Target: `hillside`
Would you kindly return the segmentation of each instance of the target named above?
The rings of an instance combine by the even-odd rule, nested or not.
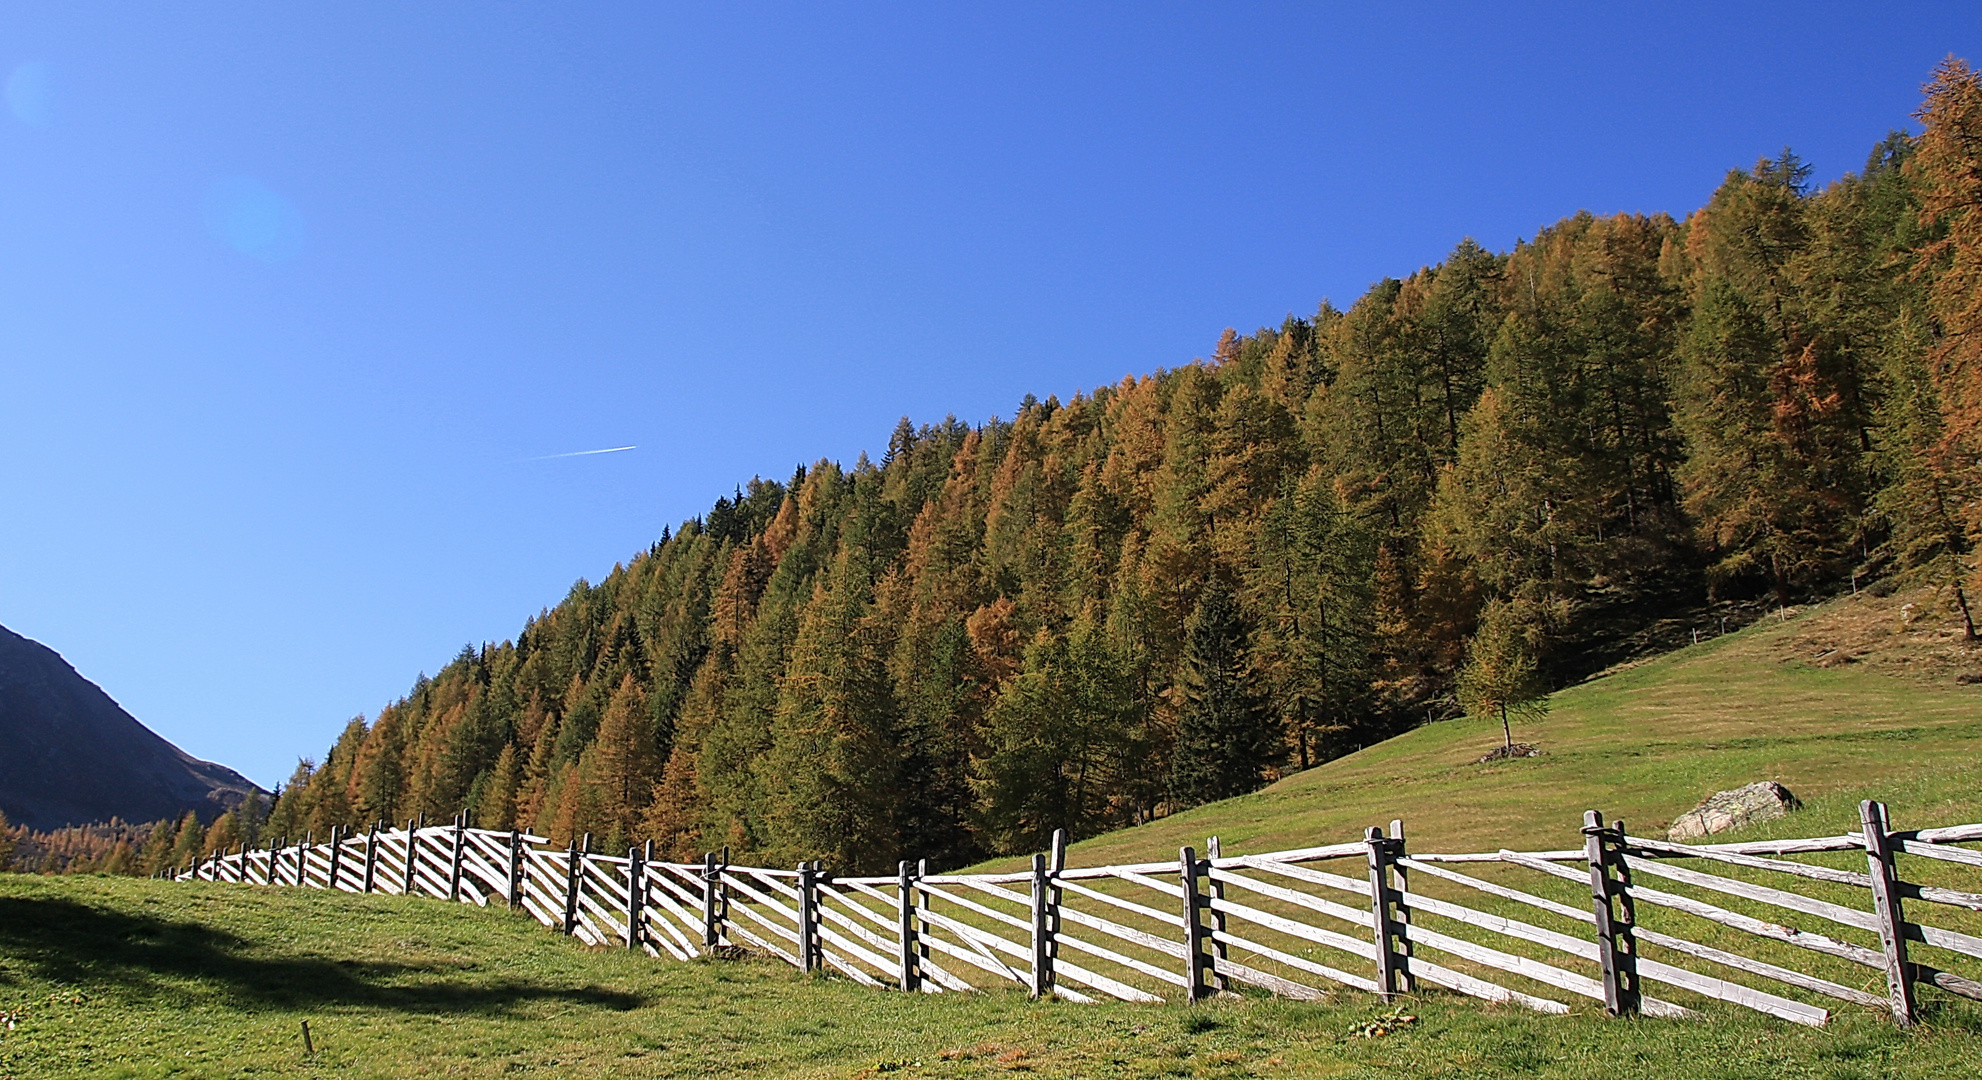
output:
[[[1961,642],[1959,622],[1924,590],[1843,598],[1605,673],[1552,695],[1546,719],[1514,729],[1514,738],[1541,746],[1541,756],[1483,765],[1476,760],[1502,741],[1497,722],[1467,719],[1436,722],[1243,796],[1074,845],[1086,864],[1174,857],[1177,848],[1219,834],[1227,851],[1271,850],[1337,842],[1401,816],[1419,850],[1458,851],[1576,846],[1582,810],[1597,809],[1654,835],[1709,793],[1764,779],[1779,780],[1806,802],[1805,810],[1743,836],[1826,835],[1856,827],[1857,800],[1870,797],[1888,802],[1903,828],[1982,821],[1982,660],[1982,652]]]
[[[742,858],[876,871],[915,856],[945,868],[1040,848],[1058,827],[1085,839],[1151,820],[1194,821],[1178,814],[1447,717],[1490,714],[1692,636],[1673,632],[1719,605],[1761,614],[1872,584],[1939,587],[1932,610],[1970,618],[1982,513],[1982,76],[1952,58],[1933,74],[1918,136],[1895,132],[1872,147],[1864,168],[1818,190],[1793,152],[1729,172],[1706,205],[1683,216],[1577,213],[1500,253],[1462,239],[1442,262],[1376,283],[1351,305],[1220,338],[1207,357],[1070,396],[1025,397],[1012,419],[899,425],[874,456],[800,467],[784,482],[757,479],[528,621],[512,640],[468,647],[296,772],[265,826],[278,837],[468,811],[478,823],[621,847],[649,839],[677,859],[725,845]],[[1566,695],[1551,756],[1495,774],[1512,793],[1570,776],[1603,741],[1649,730],[1627,673]],[[1800,721],[1782,703],[1822,696],[1784,667],[1751,678],[1755,706],[1704,725],[1739,741],[1837,715],[1817,700]],[[1659,820],[1693,803],[1705,774],[1619,783],[1605,808]],[[1367,777],[1414,742],[1365,754],[1279,790]],[[1727,774],[1771,766],[1762,751],[1729,750]],[[1461,739],[1443,723],[1417,739]],[[1477,813],[1515,813],[1484,798]]]
[[[178,818],[189,809],[210,820],[260,788],[229,768],[191,757],[140,723],[51,649],[0,626],[0,749],[0,809],[12,823],[43,830],[119,818],[128,823]]]
[[[1608,1021],[1593,1007],[1562,1018],[1510,1012],[1438,994],[1410,998],[1411,1023],[1382,1038],[1356,1038],[1355,1029],[1390,1010],[1355,992],[1319,1004],[1249,998],[1189,1007],[1028,1002],[1021,993],[905,995],[801,975],[773,961],[663,963],[621,950],[585,950],[520,916],[433,901],[205,883],[0,875],[0,1015],[0,1080],[246,1075],[372,1077],[571,1075],[606,1077],[1093,1077],[1468,1077],[1611,1078],[1625,1059],[1632,1077],[1776,1080],[1787,1077],[1941,1077],[1965,1075],[1982,1051],[1969,1011],[1957,1007],[1912,1036],[1854,1009],[1817,1030],[1710,1007],[1706,1023]],[[315,1054],[304,1054],[302,1022],[309,1022]]]

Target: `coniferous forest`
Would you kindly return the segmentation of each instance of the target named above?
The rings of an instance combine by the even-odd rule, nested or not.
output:
[[[469,649],[296,771],[264,821],[220,822],[205,847],[468,810],[479,826],[529,828],[561,842],[588,832],[608,851],[650,839],[675,858],[728,844],[740,862],[822,858],[835,868],[872,870],[917,856],[943,866],[1040,847],[1055,827],[1089,835],[1258,787],[1270,779],[1463,709],[1488,716],[1587,671],[1589,643],[1619,624],[1729,598],[1788,604],[1884,577],[1930,584],[1966,618],[1982,533],[1982,78],[1952,57],[1932,75],[1915,137],[1898,131],[1873,147],[1863,169],[1819,190],[1790,151],[1728,174],[1707,205],[1685,217],[1576,214],[1499,254],[1464,240],[1441,263],[1377,284],[1352,304],[1219,340],[1210,358],[1059,400],[1027,397],[1010,420],[898,425],[878,459],[810,464],[783,480],[756,480],[528,622],[511,642]]]

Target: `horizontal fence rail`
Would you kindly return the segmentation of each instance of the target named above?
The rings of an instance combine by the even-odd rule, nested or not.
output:
[[[650,849],[596,853],[589,836],[560,849],[542,835],[471,828],[465,815],[444,826],[374,827],[206,856],[176,878],[419,896],[480,905],[502,904],[594,947],[635,949],[672,961],[760,952],[801,969],[914,993],[955,993],[1003,984],[1072,1001],[1188,1002],[1250,992],[1315,1001],[1345,988],[1386,998],[1433,987],[1546,1013],[1565,1014],[1580,997],[1615,1015],[1694,1016],[1701,1002],[1721,1001],[1808,1026],[1825,1024],[1838,1002],[1882,1011],[1903,1027],[1916,1022],[1921,987],[1982,1002],[1982,919],[1982,852],[1961,845],[1982,840],[1982,824],[1895,831],[1883,803],[1864,802],[1859,831],[1823,838],[1692,845],[1635,836],[1593,810],[1584,816],[1580,849],[1443,854],[1410,852],[1401,820],[1351,842],[1260,854],[1225,855],[1216,837],[1168,862],[1068,867],[1064,833],[1025,870],[992,874],[930,873],[926,864],[902,862],[892,876],[842,876],[814,861],[787,870],[732,864],[727,849],[690,864],[653,860]],[[1958,927],[1921,921],[1951,910]]]

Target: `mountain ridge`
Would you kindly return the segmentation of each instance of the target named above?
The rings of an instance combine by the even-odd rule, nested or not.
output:
[[[136,720],[102,689],[47,646],[0,626],[0,747],[0,810],[14,823],[43,830],[119,818],[130,823],[181,817],[189,808],[208,821],[262,789],[230,768],[193,757]]]

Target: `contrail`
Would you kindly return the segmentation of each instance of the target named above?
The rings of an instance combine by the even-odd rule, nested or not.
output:
[[[612,453],[637,449],[636,445],[625,446],[581,451],[548,455],[532,458],[525,460],[545,460]]]

